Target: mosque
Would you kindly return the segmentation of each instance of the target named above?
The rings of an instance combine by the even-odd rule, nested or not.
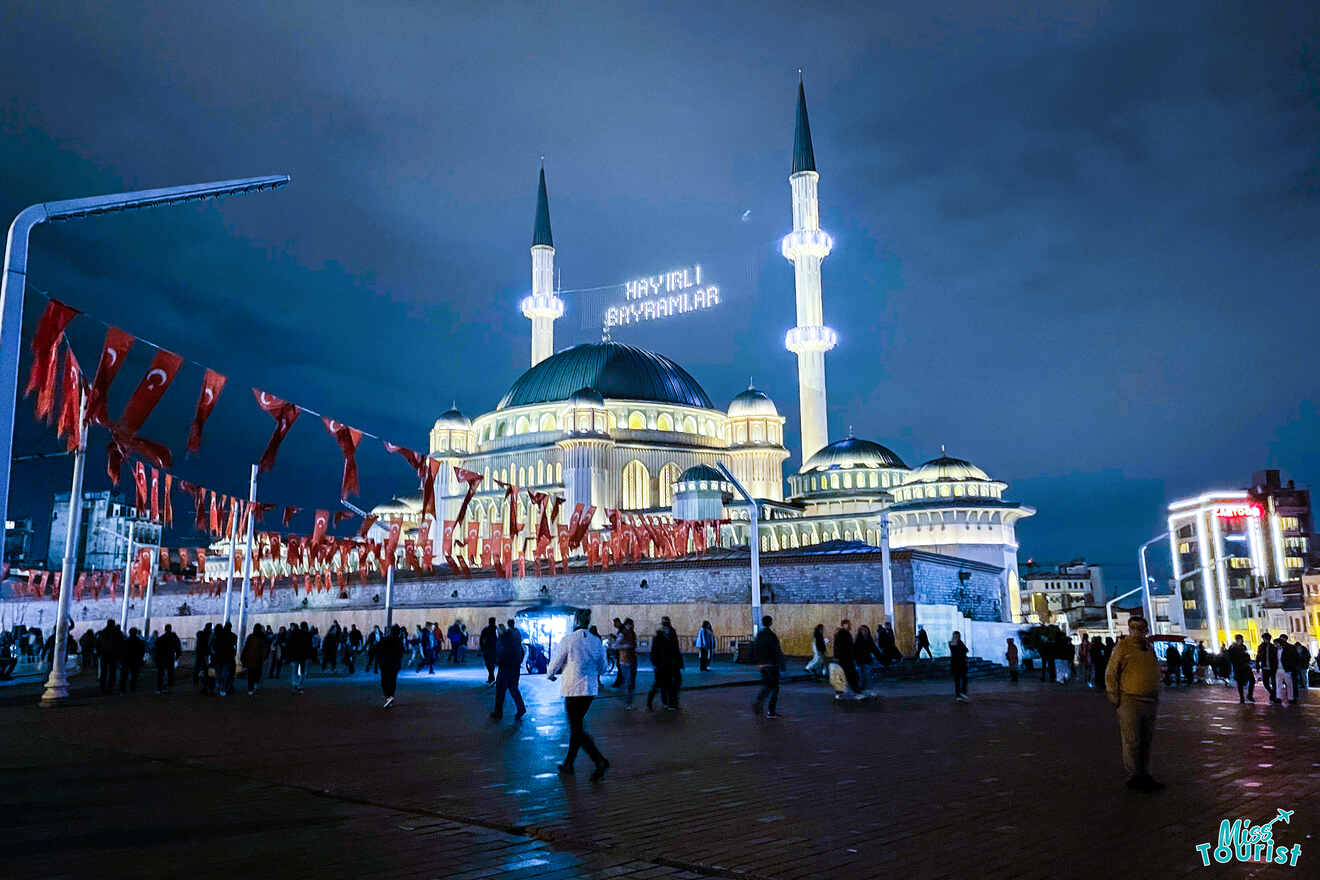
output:
[[[786,332],[785,345],[797,358],[802,466],[785,478],[784,418],[768,395],[753,386],[733,394],[726,408],[718,406],[696,378],[663,354],[611,341],[581,344],[555,352],[553,328],[565,305],[554,289],[555,256],[545,172],[541,168],[531,249],[531,293],[520,306],[531,323],[531,364],[490,411],[470,418],[454,408],[438,417],[429,435],[429,453],[445,463],[436,489],[442,519],[454,519],[467,487],[454,477],[454,465],[483,476],[467,518],[477,520],[483,540],[509,515],[501,482],[565,497],[560,516],[565,523],[576,504],[595,507],[592,528],[604,528],[607,508],[683,520],[725,520],[719,539],[724,547],[744,547],[756,539],[763,551],[798,551],[828,542],[849,541],[889,550],[912,549],[994,568],[998,595],[984,597],[1002,621],[1014,621],[1020,608],[1015,524],[1035,510],[1004,498],[1007,486],[970,462],[943,454],[912,468],[882,443],[850,436],[830,442],[826,416],[825,356],[837,343],[837,334],[824,323],[821,267],[833,244],[819,223],[817,172],[804,89],[799,85],[791,175],[792,230],[782,241],[782,254],[794,266],[796,324]],[[421,520],[420,498],[398,498],[372,511],[416,526]],[[721,463],[759,503],[758,535],[753,540],[747,506],[715,467]],[[518,520],[527,523],[527,493],[520,493]]]

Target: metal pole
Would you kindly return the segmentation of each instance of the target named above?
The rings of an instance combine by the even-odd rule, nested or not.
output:
[[[385,590],[385,628],[387,633],[392,624],[394,575],[395,570],[392,559],[387,568]]]
[[[130,520],[130,525],[123,583],[123,596],[121,613],[120,628],[126,631],[127,627],[129,599],[131,588],[131,579],[134,545],[135,520]]]
[[[8,231],[0,289],[0,546],[3,546],[7,516],[14,421],[18,397],[18,367],[21,344],[21,325],[30,233],[35,226],[48,220],[61,220],[182,202],[282,187],[290,181],[288,175],[273,175],[112,194],[40,203],[29,206],[16,215]]]
[[[1112,615],[1112,606],[1118,601],[1142,590],[1138,587],[1112,599],[1106,603],[1106,618],[1109,635],[1112,637],[1116,635],[1114,623]]]
[[[258,472],[258,465],[253,464],[251,468],[250,487],[247,514],[247,524],[245,540],[245,551],[244,572],[239,601],[238,647],[241,652],[245,638],[246,626],[246,601],[251,582],[253,564],[252,553],[253,547],[255,520],[254,507],[256,500]]]
[[[228,556],[226,588],[223,609],[223,618],[221,626],[230,622],[232,592],[234,577],[234,563],[236,536],[236,511],[231,506],[228,529],[229,552]]]
[[[65,667],[67,658],[68,622],[81,523],[81,503],[86,445],[86,397],[82,397],[78,427],[81,436],[74,459],[69,504],[69,520],[67,528],[53,644],[52,666],[41,700],[41,705],[51,705],[68,697],[68,685]]]
[[[150,634],[150,623],[151,601],[153,596],[154,584],[159,574],[159,561],[162,533],[158,533],[158,540],[156,545],[151,567],[149,571],[144,601],[142,639],[146,640]]]
[[[1169,533],[1166,532],[1143,543],[1139,549],[1139,567],[1143,590],[1143,598],[1145,610],[1152,633],[1156,632],[1156,623],[1154,609],[1149,587],[1149,578],[1146,559],[1147,548],[1153,544],[1169,537]]]
[[[895,608],[894,601],[889,520],[887,511],[881,513],[881,552],[884,608],[887,622],[892,626],[895,620]]]
[[[755,500],[723,463],[717,463],[716,467],[721,474],[736,490],[744,498],[749,510],[750,531],[749,540],[752,585],[751,596],[752,630],[753,635],[759,632],[761,617],[761,604],[759,542],[759,507]]]

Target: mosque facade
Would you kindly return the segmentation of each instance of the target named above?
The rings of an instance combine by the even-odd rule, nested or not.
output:
[[[554,325],[565,305],[553,288],[555,253],[544,167],[540,174],[531,250],[531,293],[520,305],[531,326],[531,364],[490,411],[469,418],[454,407],[437,418],[429,436],[429,454],[443,462],[437,485],[438,519],[454,520],[467,488],[454,474],[455,466],[482,476],[466,518],[476,521],[483,541],[514,512],[523,524],[531,511],[526,491],[519,493],[516,512],[509,511],[503,484],[564,497],[560,518],[565,524],[577,504],[595,508],[592,528],[608,528],[607,509],[668,519],[718,520],[722,547],[747,547],[754,539],[763,551],[792,551],[833,542],[854,542],[884,549],[924,551],[998,570],[993,580],[978,579],[987,618],[1013,622],[1019,612],[1016,523],[1035,511],[1005,497],[1008,486],[970,462],[944,454],[912,467],[880,442],[849,436],[830,442],[826,417],[826,354],[837,345],[837,336],[823,321],[822,266],[834,244],[819,222],[819,184],[804,90],[799,86],[790,188],[792,227],[781,245],[795,278],[795,323],[785,334],[785,347],[797,357],[802,466],[785,477],[785,419],[765,391],[751,387],[731,395],[727,406],[717,405],[696,378],[663,354],[611,341],[581,344],[554,351]],[[421,522],[420,498],[397,498],[372,511],[414,525]],[[755,538],[747,506],[717,468],[722,464],[757,501],[759,520]]]

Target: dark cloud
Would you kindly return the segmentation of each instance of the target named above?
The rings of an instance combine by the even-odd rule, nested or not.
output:
[[[832,432],[876,437],[915,464],[945,444],[1013,484],[1011,493],[1041,510],[1021,531],[1030,556],[1124,559],[1158,522],[1167,496],[1244,480],[1266,463],[1312,477],[1316,390],[1293,330],[1316,325],[1320,93],[1314,3],[978,3],[735,5],[574,4],[558,7],[405,3],[12,3],[0,11],[0,211],[9,215],[33,201],[104,191],[284,171],[295,183],[282,192],[41,229],[33,245],[32,282],[98,316],[235,376],[190,476],[241,489],[270,424],[244,397],[254,384],[415,446],[452,398],[470,413],[491,407],[527,361],[528,330],[515,305],[526,289],[537,156],[546,153],[556,240],[565,287],[589,287],[699,259],[726,292],[721,314],[620,335],[680,360],[723,402],[754,376],[796,426],[795,365],[781,341],[792,320],[792,274],[776,247],[790,223],[787,181],[795,68],[805,67],[826,227],[837,241],[824,270],[825,312],[843,341],[828,361]],[[299,504],[332,504],[338,452],[316,425],[298,425],[268,488]],[[65,478],[63,464],[19,465],[12,506],[42,517]],[[180,446],[200,371],[190,366],[148,429]],[[374,451],[361,457],[370,500],[409,486],[401,465]],[[595,338],[597,297],[571,294],[559,344]],[[51,447],[50,437],[21,419],[18,452]],[[75,330],[83,360],[93,360],[101,327]]]

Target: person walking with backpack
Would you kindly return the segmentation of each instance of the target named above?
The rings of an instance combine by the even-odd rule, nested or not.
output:
[[[768,718],[779,718],[777,711],[777,704],[780,688],[780,675],[785,666],[785,660],[778,637],[771,629],[772,617],[768,615],[762,617],[761,627],[756,636],[753,645],[753,662],[757,663],[760,672],[762,685],[753,704],[753,713],[759,717],[768,697]]]

